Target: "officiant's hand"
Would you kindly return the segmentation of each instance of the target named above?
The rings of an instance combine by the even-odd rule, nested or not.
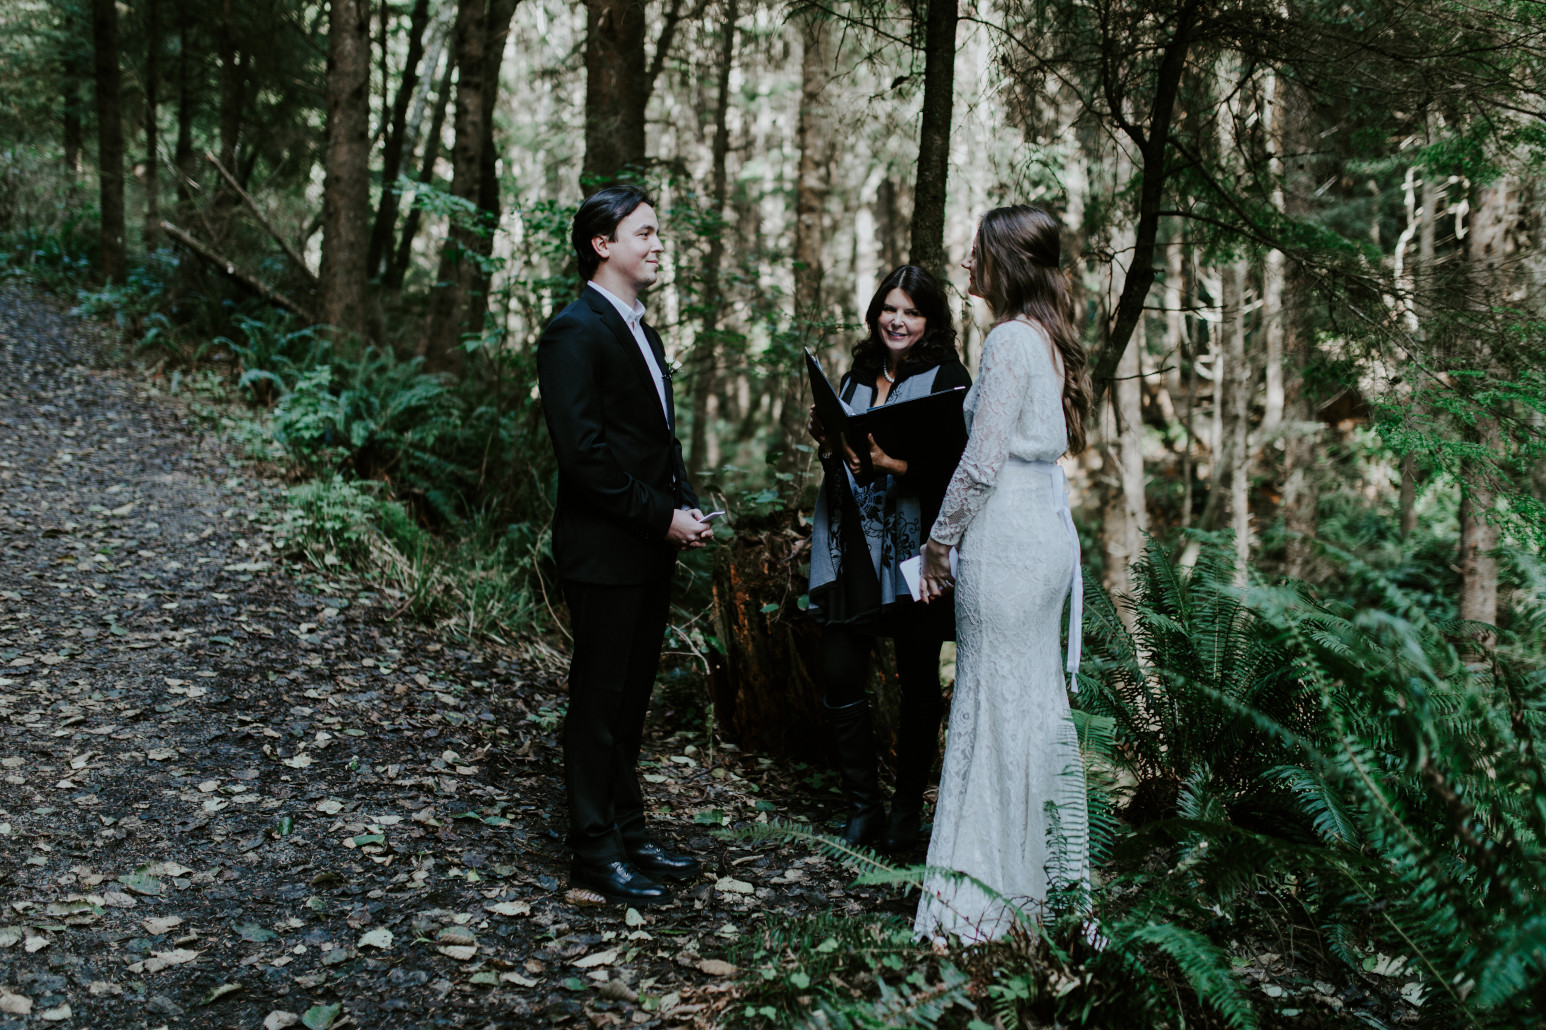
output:
[[[706,525],[701,522],[703,512],[696,510],[679,510],[673,512],[671,523],[666,536],[668,542],[682,550],[703,548],[713,533],[712,525]]]
[[[817,415],[814,403],[810,408],[807,431],[817,442],[822,452],[827,453],[831,452],[831,446],[824,426]]]
[[[921,600],[925,603],[942,596],[954,588],[954,580],[950,572],[949,547],[930,538],[921,549],[922,560],[922,569],[920,575],[920,588]]]
[[[891,475],[897,478],[903,478],[907,473],[910,464],[905,460],[893,458],[885,453],[875,441],[872,433],[868,438],[870,454],[870,462],[873,468]],[[850,468],[857,472],[857,457],[854,462],[850,464]]]

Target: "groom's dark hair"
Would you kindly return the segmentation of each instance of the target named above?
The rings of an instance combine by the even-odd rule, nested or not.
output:
[[[614,241],[618,224],[642,204],[655,205],[655,201],[645,189],[635,184],[618,184],[605,187],[585,199],[578,210],[573,221],[571,237],[582,278],[589,281],[600,264],[600,259],[592,243],[595,237],[601,236]]]

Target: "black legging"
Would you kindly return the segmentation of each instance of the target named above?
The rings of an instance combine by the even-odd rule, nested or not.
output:
[[[821,681],[828,706],[839,707],[864,699],[875,637],[839,627],[828,626],[823,629],[821,644]],[[923,712],[936,710],[942,700],[938,673],[940,653],[943,641],[926,634],[906,634],[894,640],[901,693],[901,713],[904,720],[912,709]]]

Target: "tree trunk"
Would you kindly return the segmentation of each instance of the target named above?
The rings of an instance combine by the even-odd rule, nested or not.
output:
[[[1433,286],[1437,215],[1436,209],[1445,188],[1435,181],[1435,173],[1425,169],[1422,178],[1417,230],[1418,254],[1412,278],[1413,306],[1417,319],[1419,337],[1425,335],[1426,325],[1432,310],[1428,299]],[[1401,537],[1408,540],[1416,529],[1415,505],[1418,471],[1414,456],[1409,452],[1402,456],[1400,467],[1401,480],[1398,506]]]
[[[1491,486],[1480,477],[1463,485],[1460,515],[1461,618],[1494,626],[1497,622],[1498,590],[1498,561],[1495,553],[1499,540],[1499,529],[1493,520],[1494,498]],[[1476,192],[1467,241],[1467,259],[1476,305],[1484,309],[1493,305],[1500,289],[1496,278],[1503,261],[1507,240],[1511,181],[1503,176]],[[1487,445],[1497,429],[1491,419],[1479,419],[1476,428],[1477,439]],[[1473,360],[1479,368],[1492,367],[1493,361],[1484,342]]]
[[[1285,255],[1281,250],[1271,249],[1265,256],[1262,277],[1262,323],[1265,346],[1265,403],[1261,434],[1262,443],[1269,443],[1279,430],[1284,410],[1284,333],[1282,319]],[[1262,79],[1262,106],[1263,136],[1267,146],[1269,175],[1273,184],[1270,196],[1271,205],[1281,215],[1285,210],[1285,199],[1281,181],[1283,170],[1282,154],[1283,136],[1278,103],[1278,82],[1276,72],[1269,69]]]
[[[360,338],[366,334],[366,307],[369,199],[370,12],[368,0],[330,0],[329,41],[326,87],[327,116],[321,273],[322,319],[347,338]]]
[[[194,163],[192,144],[192,126],[194,115],[194,97],[189,62],[189,41],[190,33],[188,21],[184,19],[179,27],[178,88],[177,134],[173,158],[176,170],[176,190],[181,208],[191,203],[193,196],[191,185]]]
[[[66,14],[63,29],[66,50],[62,65],[63,160],[66,171],[78,179],[82,170],[81,154],[84,144],[83,112],[84,108],[80,93],[80,85],[88,73],[83,62],[74,16]]]
[[[710,400],[713,396],[717,371],[721,309],[723,304],[721,267],[726,251],[724,212],[728,193],[727,166],[729,146],[728,121],[730,78],[735,52],[738,0],[726,0],[717,73],[714,132],[711,154],[710,222],[712,226],[703,274],[703,319],[694,349],[691,403],[692,426],[689,449],[689,471],[696,473],[704,468],[707,448]]]
[[[798,162],[795,203],[794,278],[794,316],[800,340],[820,352],[819,338],[825,333],[814,325],[827,321],[823,300],[823,251],[826,197],[830,179],[827,84],[830,78],[830,25],[819,13],[805,13],[799,18],[802,41],[801,96],[797,127]],[[779,417],[782,451],[777,470],[792,475],[808,464],[796,446],[803,441],[807,415],[805,371],[793,354],[785,373]],[[788,501],[796,505],[801,491],[798,482]]]
[[[159,101],[161,34],[159,0],[146,0],[146,24],[147,42],[144,89],[145,93],[145,212],[143,241],[144,249],[148,252],[155,250],[160,231],[158,127],[157,123]]]
[[[234,0],[223,0],[221,17],[216,32],[220,63],[219,131],[220,149],[219,154],[222,165],[240,179],[240,168],[238,151],[244,110],[246,71],[242,53],[235,39],[236,19]],[[214,193],[214,205],[219,214],[216,219],[217,237],[223,236],[227,213],[240,201],[234,192],[222,182]]]
[[[125,217],[124,202],[124,154],[117,8],[115,0],[92,0],[94,57],[98,127],[98,158],[100,185],[100,235],[101,271],[109,282],[121,281],[126,271]]]
[[[957,0],[928,0],[925,45],[924,92],[910,241],[910,263],[925,268],[942,283],[948,282],[948,262],[944,250],[944,230],[952,117],[956,30],[958,22]]]
[[[474,206],[478,203],[483,166],[481,152],[484,137],[486,49],[486,6],[483,0],[459,0],[455,37],[455,52],[459,71],[454,120],[452,195]],[[439,269],[431,295],[426,328],[418,350],[432,368],[456,370],[461,367],[460,339],[467,297],[471,281],[471,265],[477,250],[477,226],[469,223],[466,215],[452,216],[446,241],[441,250]]]
[[[1225,270],[1227,377],[1223,381],[1228,439],[1226,449],[1229,454],[1231,528],[1235,542],[1237,577],[1243,581],[1247,570],[1251,541],[1251,531],[1248,487],[1252,464],[1249,451],[1249,416],[1253,382],[1250,363],[1245,346],[1246,331],[1244,310],[1247,264],[1241,260]]]
[[[468,267],[468,286],[462,330],[471,333],[481,333],[484,327],[491,276],[488,260],[493,254],[494,234],[498,227],[501,214],[499,195],[498,156],[494,139],[495,107],[502,61],[511,21],[519,0],[490,0],[485,27],[485,56],[482,132],[478,157],[480,164],[478,203],[480,229],[473,241],[475,252],[480,259]]]
[[[454,50],[448,56],[437,92],[431,126],[424,143],[424,151],[418,182],[426,184],[433,183],[435,167],[443,145],[442,138],[447,110],[450,104],[453,76],[456,64],[456,54]],[[400,290],[411,260],[412,246],[422,219],[422,205],[416,202],[409,210],[385,284],[394,293]]]
[[[1141,349],[1144,344],[1142,322],[1121,355],[1112,394],[1113,406],[1101,411],[1104,512],[1102,535],[1105,552],[1105,586],[1109,593],[1122,596],[1131,592],[1130,565],[1142,555],[1143,535],[1147,528],[1142,445],[1142,412]],[[1134,239],[1132,223],[1117,213],[1110,234],[1110,276],[1102,303],[1102,324],[1109,328],[1123,290]],[[1113,194],[1121,190],[1135,172],[1127,153],[1119,148],[1112,163]],[[1131,617],[1125,609],[1121,609],[1124,619]]]
[[[645,53],[645,5],[643,0],[586,0],[587,30],[585,49],[586,83],[585,118],[585,151],[581,180],[582,193],[589,194],[630,166],[641,166],[646,156],[645,117],[648,89]]]
[[[380,197],[369,241],[368,272],[371,277],[380,275],[391,251],[392,237],[395,228],[400,196],[397,184],[405,148],[409,104],[415,93],[419,77],[419,67],[423,57],[425,36],[429,20],[429,0],[416,0],[410,17],[409,46],[402,76],[393,105],[383,149]]]

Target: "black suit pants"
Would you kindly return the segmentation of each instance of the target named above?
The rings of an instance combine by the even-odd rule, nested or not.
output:
[[[626,859],[628,850],[647,842],[643,799],[636,771],[646,714],[659,664],[668,613],[670,577],[666,575],[648,584],[619,586],[563,581],[563,591],[571,613],[573,652],[568,681],[569,705],[564,727],[564,756],[571,848],[578,859],[603,862]]]

